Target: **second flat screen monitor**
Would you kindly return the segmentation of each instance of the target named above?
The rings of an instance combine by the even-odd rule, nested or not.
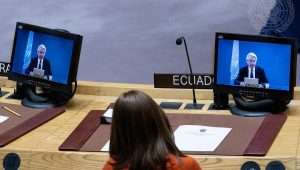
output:
[[[288,91],[290,86],[290,71],[291,57],[292,48],[290,44],[282,44],[267,42],[261,42],[238,40],[223,39],[219,40],[218,57],[218,70],[217,72],[218,76],[217,83],[225,85],[238,86],[252,87],[263,88]]]

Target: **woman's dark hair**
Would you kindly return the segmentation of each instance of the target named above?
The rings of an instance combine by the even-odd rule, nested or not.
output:
[[[151,170],[166,169],[166,163],[168,154],[172,154],[178,157],[183,155],[176,146],[173,139],[172,130],[168,120],[164,112],[163,111],[150,96],[140,91],[132,90],[121,95],[116,101],[114,106],[110,140],[110,156],[115,160],[114,169],[119,170],[128,166],[130,170]]]

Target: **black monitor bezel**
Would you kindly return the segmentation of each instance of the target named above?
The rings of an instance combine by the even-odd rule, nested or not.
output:
[[[260,35],[250,35],[230,33],[216,32],[215,37],[214,63],[214,90],[221,92],[227,92],[233,94],[239,93],[238,94],[247,92],[254,93],[263,94],[267,98],[278,100],[289,100],[293,99],[294,95],[294,88],[296,85],[296,80],[297,46],[297,40],[293,38],[279,37]],[[291,45],[292,51],[291,50],[290,70],[289,91],[270,89],[266,89],[246,87],[227,85],[221,84],[217,84],[218,80],[217,70],[218,56],[219,43],[218,38],[220,35],[225,39],[248,41],[265,42],[281,44],[287,44]]]
[[[11,66],[10,71],[8,75],[8,79],[36,86],[39,86],[57,91],[61,91],[63,92],[70,93],[72,90],[72,82],[76,81],[77,74],[80,54],[81,50],[82,42],[83,37],[81,35],[48,28],[29,24],[20,22],[17,22],[16,24],[13,44],[10,63]],[[17,37],[17,33],[19,26],[22,26],[22,29],[28,30],[36,32],[50,35],[72,40],[74,41],[74,44],[72,53],[71,62],[69,70],[69,74],[68,79],[66,84],[56,82],[48,80],[36,78],[31,76],[20,74],[21,73],[12,72],[13,68],[13,63],[15,55],[16,43]]]

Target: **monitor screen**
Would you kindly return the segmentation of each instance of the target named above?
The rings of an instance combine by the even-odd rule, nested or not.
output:
[[[279,38],[260,36],[255,36],[235,34],[217,33],[216,36],[215,63],[215,85],[219,88],[233,92],[238,92],[242,90],[262,92],[271,97],[279,97],[281,94],[286,96],[292,97],[293,89],[295,82],[295,78],[296,42],[294,39]]]
[[[15,38],[13,46],[13,50],[11,60],[11,65],[10,78],[19,81],[33,82],[37,84],[52,86],[69,86],[74,78],[77,74],[77,70],[82,38],[80,35],[73,34],[56,30],[45,28],[22,23],[17,23],[15,34]]]

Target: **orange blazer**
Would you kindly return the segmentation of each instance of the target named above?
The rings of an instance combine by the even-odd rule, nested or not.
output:
[[[167,159],[167,170],[201,170],[201,169],[197,162],[192,158],[188,156],[184,157],[180,157],[178,160],[175,155],[169,155]],[[103,168],[103,170],[113,170],[113,166],[112,166],[115,161],[111,158],[110,159],[110,160],[106,162],[106,163]],[[123,169],[126,170],[128,170],[128,168]]]

